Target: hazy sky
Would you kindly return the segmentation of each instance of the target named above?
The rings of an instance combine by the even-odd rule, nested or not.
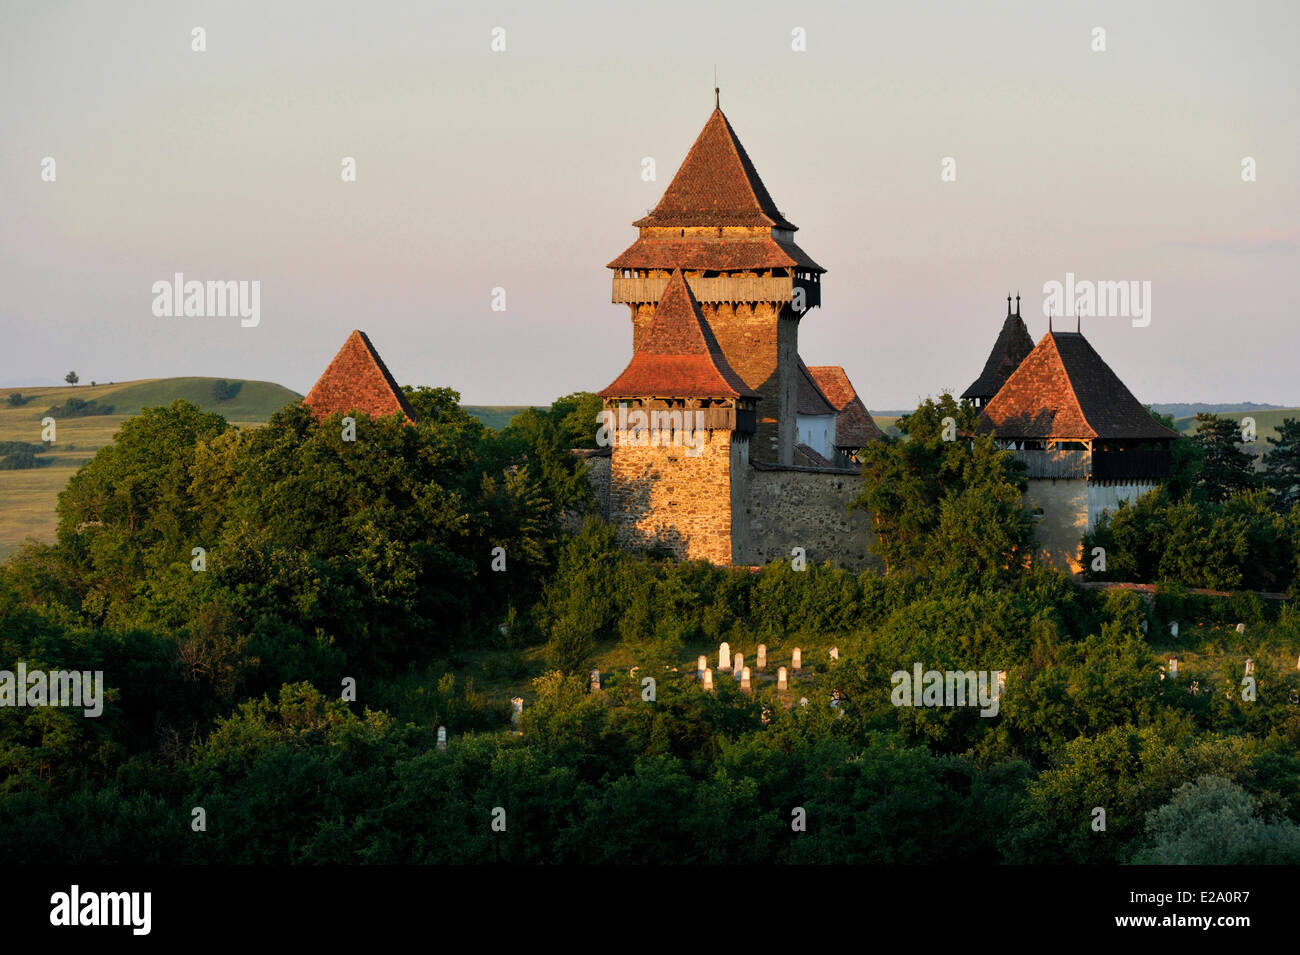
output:
[[[1137,329],[1128,318],[1086,318],[1084,332],[1142,401],[1258,401],[1300,406],[1300,85],[1295,51],[1300,3],[1267,3],[682,3],[172,2],[0,3],[0,384],[56,383],[71,368],[87,382],[189,374],[275,381],[305,393],[353,328],[366,330],[400,383],[454,386],[468,403],[527,404],[610,383],[631,355],[629,310],[611,303],[609,262],[636,238],[630,223],[655,204],[711,111],[716,63],[724,109],[803,248],[827,269],[821,306],[802,321],[799,351],[810,364],[842,364],[871,409],[913,407],[920,396],[966,387],[978,374],[1015,290],[1035,341],[1045,332],[1043,283],[1077,279],[1151,281],[1151,325]],[[152,285],[178,272],[188,279],[261,281],[261,325],[245,329],[237,318],[155,318]],[[357,182],[341,181],[342,157],[356,157]],[[956,182],[940,181],[942,158],[956,159]],[[1254,157],[1258,181],[1242,182],[1242,158]],[[506,312],[490,309],[493,287],[506,288]],[[658,181],[641,180],[645,156],[656,158]],[[207,52],[191,50],[193,27],[205,28]],[[55,158],[57,181],[42,181],[43,158]],[[496,26],[505,28],[506,52],[490,50]],[[1105,28],[1106,52],[1092,51],[1094,27]],[[806,31],[806,52],[791,50],[795,27]]]

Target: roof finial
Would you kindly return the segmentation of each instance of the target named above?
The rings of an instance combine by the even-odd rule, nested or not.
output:
[[[1018,291],[1016,297],[1016,316],[1019,317],[1020,315],[1020,295]]]
[[[1011,308],[1011,296],[1012,295],[1008,294],[1007,299],[1008,305],[1008,309],[1007,316],[1011,317],[1012,313]]]

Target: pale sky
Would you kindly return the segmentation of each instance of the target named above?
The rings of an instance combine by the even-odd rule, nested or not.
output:
[[[454,386],[469,404],[527,404],[609,384],[631,356],[628,307],[611,304],[609,262],[636,238],[631,223],[656,203],[712,109],[715,64],[723,108],[802,247],[825,268],[822,304],[801,321],[800,352],[809,364],[842,364],[871,409],[904,408],[944,389],[962,390],[977,376],[1005,313],[1005,294],[1019,292],[1033,339],[1046,332],[1042,286],[1073,271],[1078,280],[1152,282],[1151,325],[1136,329],[1128,318],[1085,318],[1083,331],[1141,401],[1255,401],[1300,406],[1300,79],[1295,52],[1300,3],[720,3],[154,2],[0,3],[0,384],[55,384],[72,368],[86,381],[189,375],[271,380],[305,393],[353,328],[366,330],[400,383]],[[245,329],[237,318],[157,318],[151,285],[179,271],[188,279],[261,281],[261,324]],[[341,181],[341,160],[356,157],[357,182]],[[940,181],[943,157],[956,159],[956,182]],[[490,309],[493,287],[506,288],[506,312]],[[207,52],[191,50],[193,27],[205,28]],[[1243,157],[1255,159],[1258,181],[1242,182]],[[645,156],[656,158],[657,182],[641,180]],[[491,51],[493,27],[505,28],[506,52]],[[42,181],[43,159],[55,158],[56,181]],[[1105,52],[1092,51],[1094,27],[1105,28]],[[796,27],[806,32],[806,51],[791,49]]]

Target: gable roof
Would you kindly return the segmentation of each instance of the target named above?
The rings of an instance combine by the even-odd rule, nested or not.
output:
[[[813,366],[808,369],[831,404],[838,412],[836,423],[836,447],[860,449],[871,442],[883,439],[883,433],[861,400],[843,368],[839,366]]]
[[[685,227],[690,226],[772,226],[792,230],[797,228],[781,215],[730,124],[720,109],[716,107],[658,204],[650,214],[633,224],[639,226]]]
[[[797,414],[811,416],[827,416],[836,415],[837,410],[830,402],[821,389],[803,360],[800,356],[797,363],[798,367],[796,398],[796,406]]]
[[[1025,358],[1034,350],[1034,343],[1023,320],[1018,313],[1013,315],[1009,313],[1006,318],[980,375],[960,397],[970,399],[979,398],[987,401],[993,397]]]
[[[1000,438],[1109,439],[1158,440],[1176,438],[1178,433],[1161,425],[1133,395],[1080,332],[1048,332],[980,413],[979,431],[992,431]]]
[[[656,306],[654,316],[629,364],[613,383],[598,394],[602,397],[664,397],[757,398],[759,394],[748,387],[727,361],[679,269],[673,273]]]
[[[319,420],[335,412],[346,414],[352,411],[364,412],[373,418],[402,413],[410,424],[415,422],[416,414],[365,333],[355,329],[303,400],[312,410],[313,417]]]

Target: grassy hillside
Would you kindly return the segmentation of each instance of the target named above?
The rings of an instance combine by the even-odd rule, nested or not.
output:
[[[1288,409],[1256,410],[1228,413],[1219,416],[1240,422],[1245,417],[1254,417],[1257,439],[1253,447],[1247,448],[1258,456],[1272,449],[1272,445],[1267,443],[1266,438],[1277,437],[1277,427],[1287,418],[1300,419],[1300,409],[1296,408]],[[1179,432],[1190,435],[1196,432],[1196,421],[1194,416],[1175,418],[1175,427]]]
[[[57,419],[57,441],[37,457],[38,467],[26,470],[0,471],[0,561],[8,556],[29,536],[47,542],[55,539],[57,495],[72,474],[100,448],[110,442],[124,420],[148,406],[166,405],[180,398],[225,416],[230,422],[248,426],[262,423],[275,411],[301,396],[271,382],[252,381],[242,382],[237,393],[227,401],[217,401],[212,390],[217,378],[171,378],[96,385],[0,389],[0,441],[41,442],[41,420],[50,408],[74,398],[112,408],[112,414]],[[8,394],[20,392],[26,400],[20,407],[8,404]]]
[[[486,426],[495,430],[500,430],[506,427],[512,418],[531,406],[475,406],[463,405],[464,410]],[[546,406],[537,406],[541,409]]]

